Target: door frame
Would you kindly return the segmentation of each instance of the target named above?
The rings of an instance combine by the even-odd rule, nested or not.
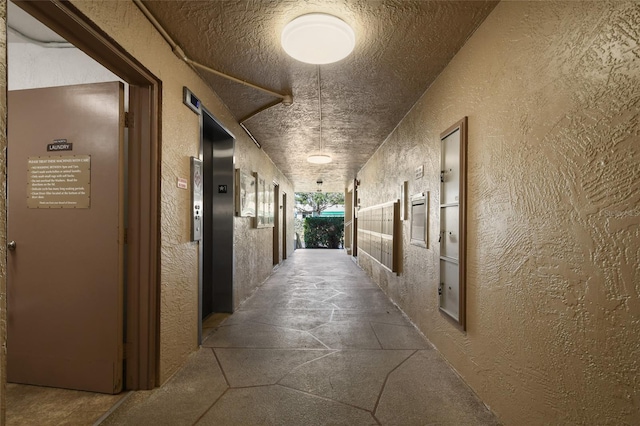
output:
[[[272,262],[274,266],[279,265],[280,261],[280,200],[280,186],[278,182],[274,181],[272,183],[274,191],[273,192],[274,217],[273,238],[272,244],[273,248],[273,262]]]
[[[128,83],[130,87],[129,114],[132,118],[129,124],[129,224],[127,232],[128,255],[126,320],[125,365],[125,389],[151,389],[159,385],[159,275],[160,261],[159,246],[160,236],[159,219],[160,145],[161,81],[69,2],[60,0],[34,1],[18,0],[14,3],[58,33],[71,43]]]
[[[352,224],[352,248],[351,257],[358,257],[358,212],[360,205],[358,193],[359,181],[358,179],[354,179],[353,187],[352,204],[352,217],[353,215]]]
[[[287,227],[287,193],[283,191],[282,194],[282,204],[280,208],[282,218],[281,223],[282,221],[282,259],[283,261],[287,259],[287,231],[286,233]]]

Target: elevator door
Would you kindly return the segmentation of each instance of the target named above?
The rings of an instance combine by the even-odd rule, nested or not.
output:
[[[7,239],[9,243],[8,260],[8,318],[7,357],[8,381],[12,382],[117,394],[122,388],[123,316],[123,170],[124,102],[122,83],[109,83],[13,91],[8,94],[8,196]]]
[[[234,160],[235,138],[222,128],[209,113],[203,110],[202,121],[203,165],[203,190],[204,194],[203,207],[203,277],[201,302],[203,320],[212,313],[232,313],[234,309],[233,275],[234,239],[234,177],[235,173]]]

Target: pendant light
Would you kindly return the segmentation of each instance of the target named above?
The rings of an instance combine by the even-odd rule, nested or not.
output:
[[[322,153],[323,144],[322,129],[322,102],[321,89],[320,68],[321,67],[317,66],[317,80],[318,90],[319,112],[319,153],[311,155],[307,157],[307,162],[315,164],[327,164],[331,162],[332,158],[328,155]]]

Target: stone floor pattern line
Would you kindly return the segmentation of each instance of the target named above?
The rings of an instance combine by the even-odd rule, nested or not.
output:
[[[165,385],[153,391],[136,393],[103,421],[102,425],[437,425],[499,425],[495,417],[385,295],[342,250],[298,250],[232,315],[205,337],[201,348],[189,358],[185,366]]]

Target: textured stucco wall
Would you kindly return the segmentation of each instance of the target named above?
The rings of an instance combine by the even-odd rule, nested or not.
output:
[[[398,184],[408,179],[411,194],[427,190],[432,192],[429,216],[430,243],[428,249],[408,245],[408,222],[403,223],[403,274],[397,277],[380,269],[363,254],[358,261],[403,309],[479,395],[508,424],[640,424],[640,176],[640,2],[501,2],[359,174],[362,207],[399,198]],[[438,311],[439,134],[462,117],[469,116],[467,332],[462,332]],[[419,164],[425,164],[425,177],[415,181],[413,171]]]
[[[176,187],[177,177],[189,177],[190,156],[198,156],[200,133],[198,117],[182,103],[182,87],[187,86],[201,99],[203,104],[221,124],[231,131],[236,138],[236,167],[257,171],[269,179],[276,179],[287,193],[293,192],[289,183],[263,152],[258,149],[242,130],[221,101],[193,70],[175,56],[167,44],[132,2],[73,1],[74,5],[114,39],[162,81],[161,224],[160,381],[163,382],[175,372],[197,345],[197,299],[198,295],[197,276],[197,245],[189,241],[189,192]],[[271,230],[249,229],[247,219],[235,218],[235,280],[236,304],[240,302],[268,277],[272,269],[272,255]],[[289,225],[292,233],[292,221]]]
[[[265,280],[273,269],[273,228],[263,228],[257,229],[253,227],[253,218],[246,218],[236,217],[234,232],[235,263],[234,290],[234,302],[236,307],[249,296],[253,293],[257,286]],[[246,149],[236,151],[236,167],[250,171],[257,171],[265,176],[268,182],[277,181],[281,187],[277,207],[282,206],[282,195],[283,191],[287,193],[287,236],[293,235],[293,214],[292,205],[293,189],[271,161],[265,161],[264,153],[256,148],[253,143]],[[287,237],[287,250],[290,255],[293,251],[293,244],[291,239]],[[280,242],[279,259],[282,259],[282,246]]]

